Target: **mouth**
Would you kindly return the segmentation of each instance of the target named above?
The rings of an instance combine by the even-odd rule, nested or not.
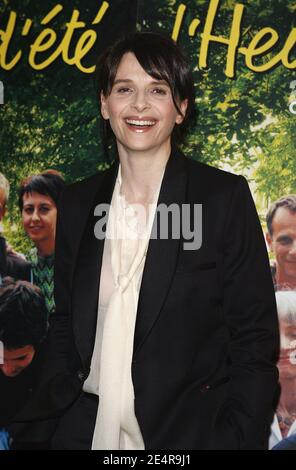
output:
[[[142,132],[146,131],[150,129],[155,125],[157,121],[153,119],[138,119],[127,118],[125,121],[129,128],[137,132]]]

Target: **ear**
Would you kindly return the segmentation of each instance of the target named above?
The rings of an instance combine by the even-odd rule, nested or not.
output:
[[[273,243],[272,238],[269,232],[266,233],[266,238],[270,251],[274,252],[273,251]]]
[[[185,117],[186,112],[188,105],[188,99],[186,99],[180,102],[179,108],[182,114],[178,114],[175,121],[177,125],[178,124],[181,124],[183,121]]]
[[[107,100],[102,91],[101,91],[100,95],[101,107],[101,114],[103,118],[103,119],[107,120],[109,119],[109,115],[108,108]]]

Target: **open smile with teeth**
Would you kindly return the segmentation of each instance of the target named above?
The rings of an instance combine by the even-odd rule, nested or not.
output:
[[[150,127],[156,124],[156,121],[150,120],[142,120],[126,119],[125,122],[130,125],[132,126],[139,127]]]

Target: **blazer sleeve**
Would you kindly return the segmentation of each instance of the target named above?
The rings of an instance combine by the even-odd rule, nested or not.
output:
[[[274,291],[264,237],[247,181],[241,176],[237,178],[226,220],[223,241],[223,312],[230,336],[230,376],[229,393],[227,401],[218,415],[215,432],[215,449],[265,449],[273,414],[273,402],[277,386],[278,374],[275,364],[279,348],[279,338],[277,314]]]
[[[75,225],[77,221],[73,219],[73,188],[67,187],[63,192],[59,201],[56,232],[54,271],[54,288],[55,310],[51,315],[49,320],[50,324],[47,342],[47,349],[46,366],[42,375],[41,383],[46,383],[52,377],[70,375],[77,377],[77,369],[79,369],[80,361],[76,351],[72,330],[71,313],[71,290],[75,256]],[[81,387],[81,381],[78,381]]]

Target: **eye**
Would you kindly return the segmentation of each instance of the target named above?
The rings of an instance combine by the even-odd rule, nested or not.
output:
[[[152,91],[153,94],[163,96],[167,95],[167,90],[163,88],[157,87],[155,88],[153,88]]]
[[[23,211],[24,213],[29,214],[33,213],[33,208],[31,207],[26,207],[28,208],[24,208]]]
[[[292,243],[292,239],[289,237],[282,237],[278,239],[278,243],[282,245],[287,245]]]
[[[116,89],[116,92],[120,94],[126,94],[132,91],[132,89],[128,87],[120,87]]]
[[[47,207],[41,207],[40,210],[40,212],[46,214],[44,213],[48,213],[50,209]]]

